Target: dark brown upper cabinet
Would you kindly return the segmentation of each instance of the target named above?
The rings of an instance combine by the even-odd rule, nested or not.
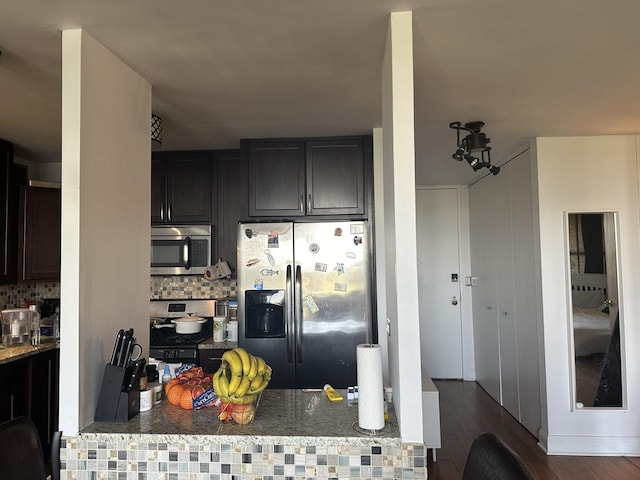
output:
[[[249,170],[249,215],[253,217],[297,217],[305,215],[305,145],[303,141],[255,141],[251,140],[241,146],[248,160]]]
[[[370,177],[371,149],[368,137],[339,137],[335,138],[282,140],[246,140],[242,142],[242,155],[248,159],[249,171],[249,216],[267,218],[287,218],[311,216],[337,217],[350,216],[364,216],[370,196],[365,189],[371,186]]]
[[[188,151],[186,152],[158,152],[153,154],[151,173],[151,224],[212,224],[212,215],[215,210],[215,197],[212,193],[213,177],[214,170],[211,151]]]
[[[20,191],[19,208],[18,253],[18,280],[22,281],[37,280],[59,280],[60,276],[61,246],[61,190],[56,188],[28,187],[21,187]]]
[[[14,283],[17,278],[17,259],[18,251],[17,246],[18,238],[17,234],[18,226],[18,187],[13,180],[13,144],[4,140],[0,140],[0,257],[0,284]]]
[[[248,167],[246,159],[240,155],[240,150],[221,150],[214,151],[217,174],[217,199],[218,203],[216,225],[216,261],[220,260],[227,261],[234,277],[237,272],[237,226],[239,222],[247,219],[248,203]]]
[[[319,141],[310,141],[306,143],[306,189],[307,198],[306,211],[307,215],[361,215],[365,214],[364,175],[364,148],[362,138]]]

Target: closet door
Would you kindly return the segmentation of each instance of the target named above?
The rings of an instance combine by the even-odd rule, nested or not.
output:
[[[535,215],[530,155],[526,151],[502,167],[499,175],[487,177],[470,187],[471,264],[473,277],[474,340],[477,382],[537,438],[541,423],[539,353],[539,330],[541,306],[540,287],[536,279],[537,268]]]
[[[510,164],[513,246],[513,282],[516,311],[516,330],[518,377],[520,409],[519,421],[537,438],[541,423],[539,354],[538,331],[540,290],[535,279],[536,266],[535,243],[534,239],[537,234],[534,225],[533,196],[531,182],[531,164],[529,151],[527,151]]]
[[[494,203],[494,187],[492,183],[487,181],[480,181],[469,189],[470,212],[471,265],[473,288],[473,313],[474,335],[475,367],[477,381],[497,402],[501,404],[499,336],[497,313],[495,250],[493,243],[495,230]]]
[[[516,329],[516,311],[514,295],[513,250],[512,210],[511,197],[512,192],[510,178],[511,164],[507,164],[501,170],[499,175],[489,180],[494,186],[494,208],[493,212],[496,223],[493,233],[493,244],[496,255],[497,315],[498,321],[501,386],[503,407],[517,419],[519,419],[519,397]]]

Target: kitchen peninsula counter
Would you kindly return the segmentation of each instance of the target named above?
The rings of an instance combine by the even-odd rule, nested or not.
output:
[[[59,340],[52,338],[43,339],[40,345],[36,346],[29,345],[8,347],[0,348],[0,365],[18,360],[59,348]]]
[[[218,419],[216,407],[207,407],[197,410],[186,410],[170,404],[165,400],[148,411],[140,413],[126,423],[95,422],[79,432],[82,437],[112,435],[120,439],[141,434],[155,437],[209,435],[228,437],[230,441],[240,441],[240,437],[253,441],[261,437],[278,437],[278,444],[297,444],[302,440],[316,439],[326,437],[330,443],[350,444],[375,443],[399,444],[400,436],[395,424],[395,417],[392,412],[389,423],[382,433],[374,436],[356,431],[352,426],[358,422],[357,405],[350,405],[346,399],[346,391],[340,391],[346,400],[331,403],[323,392],[306,393],[300,390],[265,390],[262,395],[254,421],[246,425],[239,425],[232,422],[222,422]]]
[[[264,390],[254,422],[247,425],[220,422],[213,406],[194,411],[170,405],[165,399],[149,411],[140,413],[126,423],[93,423],[74,436],[63,436],[61,452],[61,478],[110,478],[117,473],[118,478],[147,478],[151,480],[170,478],[189,478],[195,480],[207,480],[211,478],[253,480],[264,478],[334,478],[371,479],[426,478],[426,448],[424,444],[402,442],[392,410],[390,422],[394,427],[376,436],[359,433],[351,426],[358,421],[357,406],[347,404],[345,391],[340,391],[346,399],[341,402],[330,402],[323,392],[305,393],[299,390]]]

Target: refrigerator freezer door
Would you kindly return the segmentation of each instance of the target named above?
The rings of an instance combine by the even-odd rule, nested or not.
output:
[[[291,271],[293,263],[293,223],[253,223],[238,225],[238,344],[251,353],[264,358],[274,371],[269,388],[290,388],[295,383],[295,358],[293,352],[293,320],[290,305],[286,304],[291,295],[287,293],[287,270]],[[287,355],[288,349],[292,354]]]
[[[328,382],[338,389],[356,384],[356,345],[368,342],[371,321],[369,267],[369,238],[368,223],[357,222],[295,223],[294,255],[301,287],[296,310],[302,317],[298,323],[302,329],[298,334],[296,369],[296,388],[321,387]]]

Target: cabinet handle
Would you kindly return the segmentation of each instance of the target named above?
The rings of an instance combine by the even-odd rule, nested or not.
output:
[[[164,221],[164,203],[165,202],[161,203],[161,207],[160,214],[161,221]]]
[[[312,211],[312,197],[310,193],[308,196],[308,204],[307,213],[311,213]]]
[[[304,195],[300,195],[300,213],[303,214],[304,214]]]
[[[171,209],[171,205],[169,202],[167,205],[167,220],[170,221],[172,220]]]

